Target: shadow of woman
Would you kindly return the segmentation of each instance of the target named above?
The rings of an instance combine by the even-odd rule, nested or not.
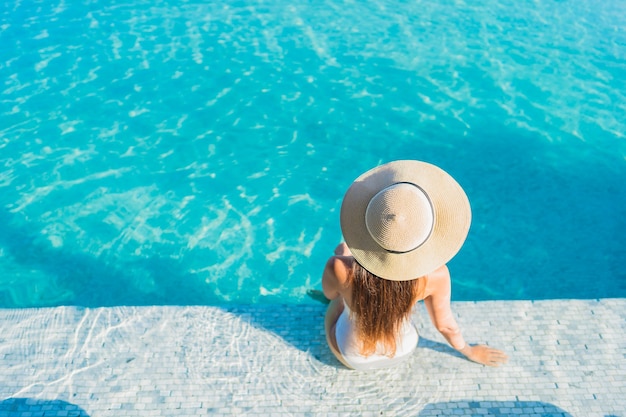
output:
[[[238,315],[251,325],[265,331],[269,331],[283,339],[287,343],[299,351],[307,353],[314,359],[326,365],[336,367],[343,366],[334,356],[326,344],[326,339],[324,331],[324,317],[326,310],[326,305],[314,303],[306,304],[292,304],[270,305],[256,304],[252,306],[231,306],[223,308],[227,311]]]
[[[72,417],[90,417],[83,409],[76,405],[60,400],[52,400],[25,398],[9,398],[0,402],[0,412],[1,416],[16,417],[27,415],[63,416]]]

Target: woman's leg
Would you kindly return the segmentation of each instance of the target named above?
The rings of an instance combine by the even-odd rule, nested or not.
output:
[[[327,342],[331,350],[335,356],[342,364],[351,369],[353,368],[347,364],[342,356],[337,344],[335,330],[337,321],[344,308],[344,302],[341,296],[331,301],[327,309],[325,317],[325,329]]]

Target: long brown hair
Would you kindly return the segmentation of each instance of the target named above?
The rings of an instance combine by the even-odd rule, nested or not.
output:
[[[396,338],[404,321],[410,316],[412,308],[417,301],[422,298],[426,284],[426,277],[407,281],[393,281],[380,278],[367,270],[354,260],[349,277],[352,285],[352,302],[351,308],[362,343],[361,354],[368,356],[375,352],[377,342],[382,340],[386,356],[394,357],[396,350]]]

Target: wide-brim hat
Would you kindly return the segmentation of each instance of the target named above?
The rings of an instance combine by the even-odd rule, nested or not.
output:
[[[471,221],[471,210],[468,198],[459,184],[447,173],[437,166],[424,162],[412,160],[401,160],[391,162],[372,169],[359,176],[346,191],[341,208],[340,220],[343,236],[356,261],[368,271],[381,278],[397,281],[404,281],[422,277],[443,265],[455,256],[462,246],[468,233]]]

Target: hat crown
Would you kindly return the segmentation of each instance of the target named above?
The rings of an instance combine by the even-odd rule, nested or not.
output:
[[[384,249],[391,252],[404,253],[409,252],[419,247],[429,238],[434,226],[434,211],[428,195],[419,187],[414,184],[404,182],[393,184],[379,191],[368,203],[365,214],[365,221],[367,229],[373,240]]]

